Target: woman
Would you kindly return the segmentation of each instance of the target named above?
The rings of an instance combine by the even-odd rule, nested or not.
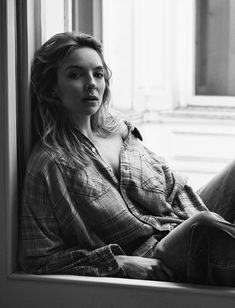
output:
[[[214,279],[208,273],[206,277],[196,275],[195,267],[203,267],[211,256],[208,246],[212,242],[210,234],[215,234],[214,229],[222,231],[221,242],[234,227],[217,214],[210,213],[200,197],[188,186],[183,178],[171,171],[166,162],[143,146],[140,132],[130,124],[118,119],[108,113],[110,72],[104,60],[101,44],[88,34],[62,33],[51,38],[36,52],[32,66],[31,79],[31,98],[37,141],[29,160],[24,185],[21,215],[21,229],[19,262],[26,272],[41,274],[50,273],[59,273],[80,275],[125,277],[141,279],[209,283],[233,284],[235,279],[228,279],[228,275]],[[209,273],[212,267],[204,269]]]

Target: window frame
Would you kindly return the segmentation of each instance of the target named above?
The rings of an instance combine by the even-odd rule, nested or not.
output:
[[[0,154],[0,163],[1,201],[1,210],[3,213],[0,218],[1,232],[1,239],[2,247],[0,256],[1,262],[0,273],[3,274],[8,275],[14,271],[16,267],[17,239],[17,215],[15,212],[17,208],[17,131],[16,127],[17,123],[16,114],[17,116],[16,103],[17,94],[16,83],[16,44],[15,39],[16,35],[15,20],[15,0],[6,0],[0,2],[0,52],[1,56],[0,60],[1,72],[0,93],[2,94],[0,108],[1,109],[0,116],[1,129],[0,134],[1,147]]]
[[[183,38],[185,35],[185,41],[186,45],[180,43],[180,50],[181,58],[180,62],[185,61],[186,65],[184,67],[184,80],[181,84],[180,91],[182,94],[182,98],[179,102],[178,106],[181,107],[208,107],[235,108],[235,96],[195,95],[196,73],[196,49],[195,45],[196,37],[196,0],[183,0],[184,3],[180,4],[185,8],[182,12],[181,19],[186,21],[184,27],[178,30]]]

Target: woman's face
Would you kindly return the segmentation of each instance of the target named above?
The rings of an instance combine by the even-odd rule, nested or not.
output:
[[[100,56],[94,49],[87,47],[82,47],[71,52],[58,68],[57,73],[57,84],[55,89],[57,94],[71,119],[75,120],[79,118],[92,115],[96,113],[101,105],[105,89],[104,68]]]

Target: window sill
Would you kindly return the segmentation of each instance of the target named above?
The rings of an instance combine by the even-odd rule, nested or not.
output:
[[[215,107],[193,106],[188,106],[186,107],[178,107],[174,109],[158,110],[151,110],[133,111],[125,112],[125,119],[127,119],[133,123],[137,124],[142,123],[147,123],[151,122],[152,123],[157,122],[159,123],[163,121],[166,122],[183,122],[188,120],[196,122],[198,121],[218,123],[234,124],[235,118],[235,108]]]
[[[123,278],[101,277],[89,277],[85,276],[65,275],[37,275],[27,274],[23,272],[16,272],[9,275],[8,278],[12,280],[25,281],[38,282],[57,283],[74,284],[86,286],[98,287],[106,287],[106,286],[118,288],[129,288],[134,289],[157,290],[163,292],[185,294],[205,295],[215,297],[235,297],[235,288],[228,287],[214,286],[197,285],[189,284],[182,284],[170,282],[166,282],[145,280],[140,280]]]
[[[235,108],[221,107],[216,107],[196,106],[192,106],[188,105],[190,106],[176,108],[171,111],[161,111],[160,110],[159,115],[169,117],[180,118],[184,118],[188,117],[188,118],[212,120],[235,120]]]

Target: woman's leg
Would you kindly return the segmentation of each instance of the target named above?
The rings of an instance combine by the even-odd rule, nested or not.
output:
[[[207,184],[201,188],[198,192],[200,196],[206,205],[210,210],[219,214],[223,217],[230,222],[234,222],[235,216],[235,161],[233,161],[217,175]]]
[[[195,215],[184,222],[173,230],[156,245],[154,256],[161,260],[175,272],[177,282],[209,283],[212,284],[216,283],[221,284],[231,283],[235,282],[235,249],[231,249],[235,246],[235,227],[216,214],[208,212],[202,212]],[[219,275],[221,281],[213,280],[216,275],[218,276],[218,272],[214,271],[216,266],[220,272],[221,268],[217,264],[224,264],[222,272]],[[228,265],[231,270],[234,269],[233,275],[228,277]],[[210,273],[213,267],[213,275]]]
[[[187,276],[189,282],[194,283],[229,286],[235,286],[235,251],[234,247],[235,241],[235,230],[233,224],[232,227],[233,230],[229,230],[227,221],[226,223],[221,222],[220,228],[216,225],[211,226],[203,225],[195,225],[192,234],[187,263]]]

